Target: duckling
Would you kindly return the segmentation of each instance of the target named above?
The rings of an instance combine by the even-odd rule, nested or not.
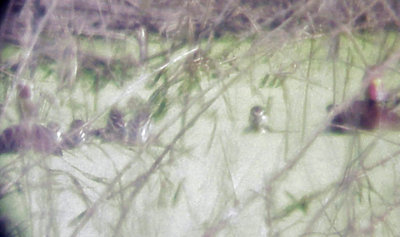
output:
[[[75,147],[81,144],[87,140],[87,132],[84,126],[85,124],[86,123],[82,120],[78,119],[72,121],[68,132],[63,134],[62,136],[61,147],[64,149],[70,149]]]
[[[151,127],[151,115],[150,111],[146,108],[141,108],[143,109],[138,110],[136,114],[127,124],[127,134],[128,132],[127,143],[130,144],[143,144],[149,139]]]
[[[249,118],[249,125],[250,123],[249,129],[253,131],[258,131],[265,132],[266,128],[267,130],[267,126],[268,118],[265,110],[263,107],[256,105],[251,108]]]

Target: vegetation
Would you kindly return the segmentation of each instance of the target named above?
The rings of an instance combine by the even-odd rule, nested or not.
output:
[[[2,132],[0,139],[0,235],[21,236],[275,236],[365,236],[399,236],[398,159],[399,147],[397,126],[367,130],[356,126],[353,132],[346,134],[332,134],[327,131],[333,119],[356,101],[365,100],[365,90],[378,76],[389,95],[398,98],[399,82],[398,78],[400,7],[396,0],[317,1],[313,0],[257,1],[183,1],[173,0],[80,1],[17,0],[9,2],[0,30],[0,124]],[[387,100],[393,113],[397,113],[397,100]],[[331,104],[338,105],[329,111],[325,109]]]

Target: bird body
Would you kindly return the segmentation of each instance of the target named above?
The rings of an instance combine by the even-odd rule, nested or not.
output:
[[[1,133],[0,138],[0,153],[9,153],[21,151],[33,150],[43,154],[47,154],[62,155],[62,151],[55,138],[56,134],[46,127],[38,124],[26,124],[22,123],[20,124],[14,125],[7,128]]]
[[[366,91],[364,100],[355,100],[341,112],[335,115],[329,126],[329,131],[341,133],[357,130],[355,129],[371,130],[379,128],[392,128],[400,126],[400,116],[395,111],[397,104],[395,103],[389,106],[390,103],[387,103],[387,98],[391,98],[384,90],[380,79],[377,78],[372,80],[368,86]]]

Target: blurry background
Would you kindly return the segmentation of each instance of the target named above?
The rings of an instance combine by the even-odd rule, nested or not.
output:
[[[61,132],[66,133],[72,121],[78,119],[85,121],[87,130],[106,128],[110,109],[118,107],[126,121],[138,119],[144,110],[151,115],[150,138],[142,143],[128,144],[115,139],[91,138],[71,149],[65,149],[62,157],[27,151],[0,155],[0,235],[17,236],[365,236],[396,236],[400,235],[398,137],[397,129],[361,131],[345,135],[330,134],[324,131],[332,115],[325,110],[328,105],[349,103],[362,93],[363,76],[368,68],[377,67],[386,89],[396,92],[399,87],[398,73],[400,12],[400,3],[395,0],[249,0],[189,0],[142,1],[136,0],[26,0],[2,1],[0,37],[0,99],[1,103],[0,126],[2,130],[20,123],[17,107],[16,88],[21,83],[31,86],[39,116],[33,122],[44,126],[52,122],[59,124]],[[268,119],[266,131],[252,129],[251,109],[257,105],[263,109]]]

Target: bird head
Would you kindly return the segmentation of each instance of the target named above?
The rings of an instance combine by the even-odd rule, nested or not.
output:
[[[385,92],[384,92],[382,80],[379,78],[374,78],[368,86],[366,96],[367,99],[379,102],[384,100],[385,98]]]

